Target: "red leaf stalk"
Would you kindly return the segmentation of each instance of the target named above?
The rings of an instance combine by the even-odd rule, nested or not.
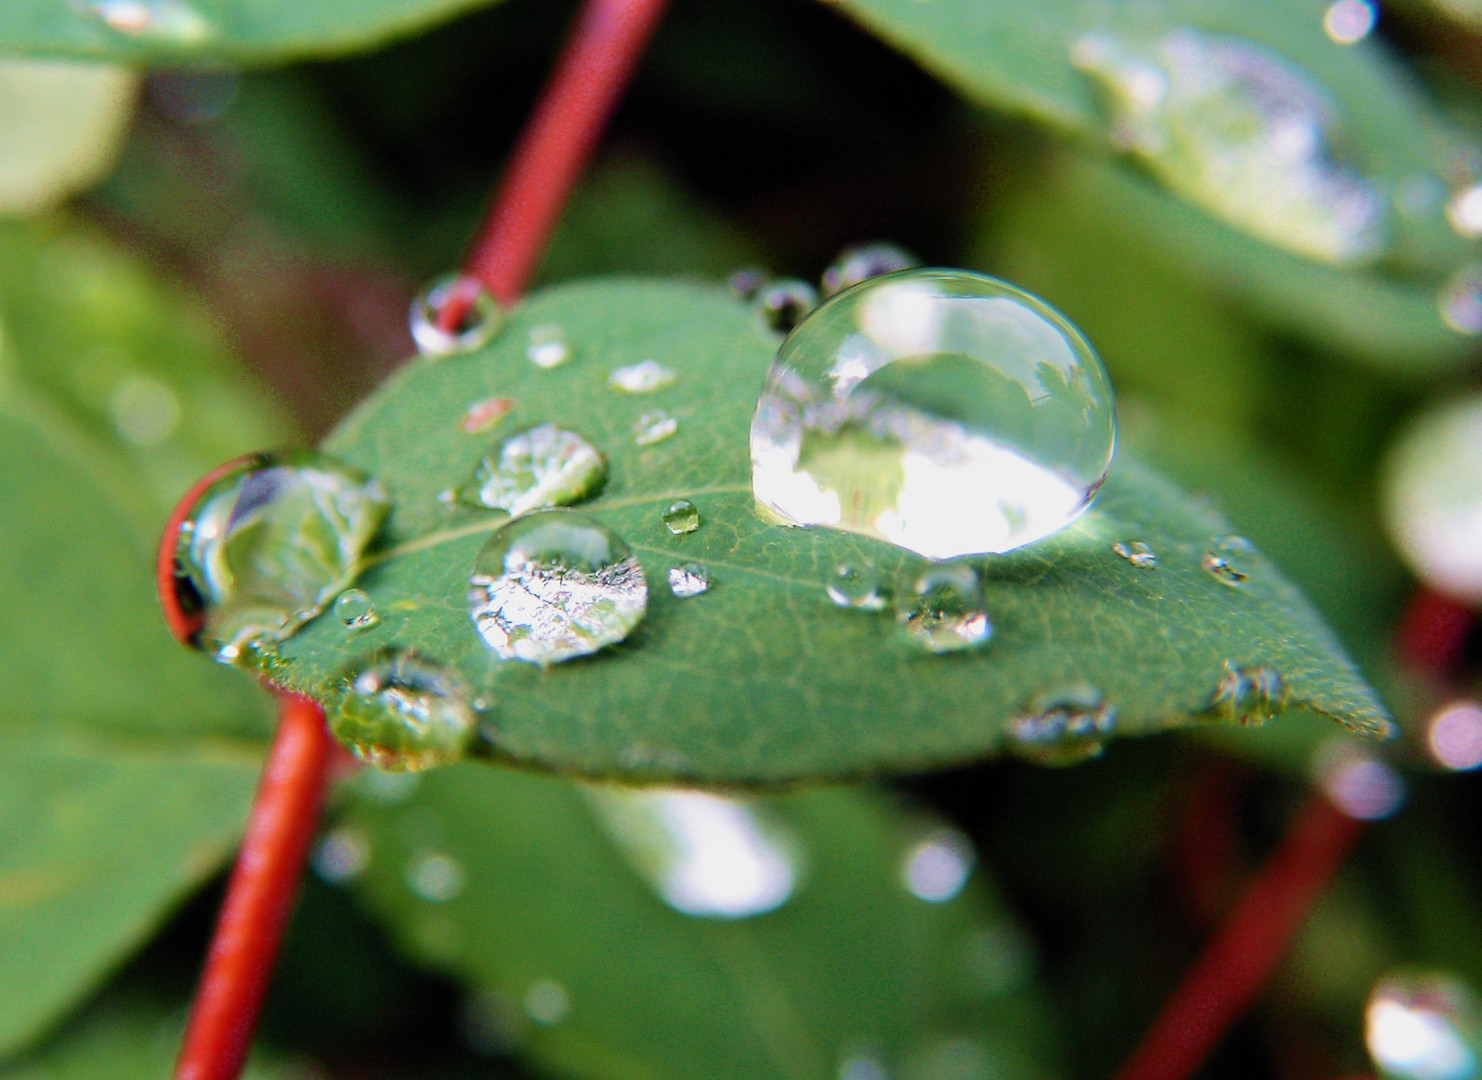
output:
[[[1363,830],[1362,823],[1343,814],[1322,796],[1314,793],[1196,963],[1173,994],[1115,1080],[1188,1080],[1200,1067],[1234,1021],[1244,1013],[1285,952],[1313,904],[1321,896]]]

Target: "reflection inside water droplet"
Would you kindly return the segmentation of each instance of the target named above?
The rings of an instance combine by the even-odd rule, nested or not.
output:
[[[1258,726],[1264,724],[1282,710],[1287,700],[1287,690],[1279,671],[1266,664],[1235,665],[1224,659],[1219,679],[1206,710],[1211,714],[1244,725]]]
[[[678,421],[663,410],[653,410],[642,415],[634,425],[634,442],[640,446],[652,445],[666,440],[678,432]]]
[[[754,800],[733,799],[703,792],[678,789],[637,789],[593,786],[584,789],[598,817],[636,872],[672,907],[687,915],[732,919],[757,916],[777,909],[793,895],[801,867],[801,850],[788,829]]]
[[[1032,703],[1028,712],[1009,721],[1005,729],[1010,738],[1009,749],[1018,756],[1038,764],[1055,766],[1075,764],[1102,755],[1105,739],[1115,728],[1116,711],[1097,688],[1086,683],[1080,683],[1040,696]]]
[[[459,760],[472,740],[477,719],[469,703],[466,688],[457,673],[421,659],[409,651],[382,652],[348,669],[341,680],[345,690],[328,717],[331,732],[362,761],[390,772],[415,772]]]
[[[1251,542],[1242,537],[1230,535],[1216,539],[1205,551],[1202,558],[1202,567],[1223,584],[1233,586],[1242,586],[1249,580],[1254,569],[1255,549]]]
[[[992,630],[985,608],[981,582],[976,571],[964,562],[931,564],[907,576],[896,596],[896,618],[909,643],[935,653],[953,652],[980,646],[989,640]]]
[[[592,519],[566,510],[538,510],[518,517],[496,530],[476,557],[470,581],[470,614],[484,640],[502,659],[516,659],[545,666],[589,654],[625,639],[643,618],[649,593],[642,568],[619,537]]]
[[[640,394],[652,393],[673,385],[677,380],[677,374],[671,369],[653,359],[648,359],[638,363],[613,370],[608,377],[609,388],[627,393]]]
[[[663,522],[670,532],[676,535],[692,533],[700,527],[701,521],[699,511],[690,500],[682,499],[669,504],[663,512]]]
[[[693,562],[670,568],[668,575],[668,581],[672,594],[677,597],[686,599],[701,595],[710,589],[710,576],[705,567]]]
[[[379,620],[369,596],[363,590],[351,589],[339,594],[334,603],[334,613],[336,618],[349,629],[358,630],[368,629],[376,625]]]
[[[1152,569],[1157,567],[1158,563],[1157,555],[1150,545],[1142,541],[1129,541],[1115,543],[1112,550],[1138,569]]]
[[[876,611],[883,610],[887,602],[886,592],[882,588],[876,571],[872,567],[861,565],[843,564],[836,567],[826,587],[827,596],[837,606],[859,610]]]
[[[477,279],[449,274],[435,281],[413,301],[409,315],[409,326],[418,351],[425,356],[441,356],[478,349],[493,339],[503,325],[505,315],[498,304]]]
[[[827,298],[873,277],[919,266],[920,261],[899,246],[884,241],[846,247],[827,268],[822,277],[822,297]]]
[[[547,323],[535,326],[530,330],[526,350],[527,359],[537,367],[548,370],[560,366],[568,361],[572,355],[572,350],[565,338],[563,330],[559,325]]]
[[[1402,970],[1385,975],[1372,988],[1365,1011],[1366,1044],[1379,1071],[1390,1080],[1474,1080],[1482,1071],[1482,1008],[1473,989],[1451,973]]]
[[[460,429],[469,434],[478,434],[490,431],[515,404],[511,399],[503,397],[493,397],[475,402],[467,408],[459,423]]]
[[[901,866],[901,880],[908,891],[919,899],[933,903],[944,903],[956,897],[966,885],[976,859],[975,851],[967,837],[955,829],[939,828],[913,844],[907,852]]]
[[[478,463],[471,480],[456,491],[458,500],[474,507],[503,510],[515,517],[533,509],[571,504],[598,494],[607,478],[607,459],[580,435],[548,423],[512,434]]]

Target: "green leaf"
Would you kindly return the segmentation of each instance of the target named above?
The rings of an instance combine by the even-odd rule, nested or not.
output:
[[[9,0],[0,10],[0,50],[27,54],[105,59],[130,63],[229,61],[235,63],[278,63],[289,59],[322,56],[373,48],[422,31],[491,0],[180,0],[81,0],[77,3],[57,3],[52,0]]]
[[[772,912],[734,920],[687,916],[667,906],[605,835],[593,804],[570,782],[464,765],[429,773],[412,788],[400,777],[362,776],[340,836],[365,842],[370,861],[358,890],[412,956],[461,979],[497,1034],[563,1074],[598,1077],[831,1079],[850,1055],[873,1056],[889,1075],[905,1075],[944,1048],[990,1061],[993,1074],[1018,1079],[1056,1073],[1043,1004],[1029,981],[1033,963],[1024,937],[979,872],[957,897],[936,904],[917,899],[902,886],[903,859],[927,826],[886,799],[863,791],[832,790],[760,800],[752,805],[790,831],[802,864],[792,897]],[[440,873],[427,888],[425,868],[436,863]]]
[[[753,513],[747,443],[753,402],[777,342],[749,311],[714,288],[618,280],[553,289],[527,301],[495,342],[481,353],[411,364],[355,412],[324,444],[328,452],[382,479],[394,501],[385,541],[359,582],[382,617],[375,628],[357,634],[322,616],[284,644],[279,679],[334,704],[343,671],[383,647],[415,648],[426,660],[455,667],[492,706],[486,733],[497,755],[581,774],[679,778],[707,782],[762,782],[928,768],[1003,751],[1007,726],[1043,696],[1091,682],[1116,710],[1116,731],[1134,735],[1178,726],[1207,711],[1232,669],[1263,664],[1281,673],[1287,701],[1374,733],[1388,729],[1384,712],[1303,598],[1258,554],[1246,585],[1228,586],[1200,567],[1207,546],[1230,527],[1132,460],[1117,462],[1094,510],[1055,537],[1007,556],[981,558],[994,639],[972,655],[931,656],[906,647],[888,614],[840,610],[824,593],[836,565],[873,564],[886,582],[921,565],[919,558],[884,543],[836,531],[767,525]],[[651,586],[647,618],[626,642],[593,657],[549,668],[496,660],[473,627],[466,599],[474,556],[503,516],[449,510],[439,494],[464,482],[502,432],[550,421],[582,433],[611,459],[607,488],[583,509],[623,537],[641,560]],[[606,388],[610,369],[653,358],[679,375],[675,385],[650,395],[623,395]],[[541,371],[525,358],[528,333],[541,323],[561,326],[574,358],[555,370]],[[497,394],[514,402],[499,432],[470,437],[459,424],[468,406]],[[714,584],[702,597],[679,601],[665,587],[669,568],[692,560],[708,567]],[[657,407],[677,418],[678,435],[646,448],[633,444],[638,416]],[[693,500],[703,522],[693,534],[673,536],[660,519],[665,506],[679,497]],[[1130,539],[1152,544],[1161,564],[1141,571],[1111,550]]]
[[[0,1055],[29,1040],[144,938],[162,914],[216,869],[235,842],[255,786],[258,763],[256,754],[208,749],[139,752],[126,744],[101,740],[50,745],[12,740],[0,765],[0,934],[8,944],[0,953]]]

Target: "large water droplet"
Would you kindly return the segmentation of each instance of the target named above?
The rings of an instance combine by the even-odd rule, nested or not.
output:
[[[1382,482],[1384,520],[1393,542],[1413,571],[1436,590],[1462,600],[1482,603],[1482,395],[1475,394],[1428,409],[1408,425],[1387,455]]]
[[[1254,570],[1256,550],[1251,541],[1239,536],[1230,535],[1218,538],[1206,549],[1202,557],[1202,567],[1222,583],[1232,586],[1243,586],[1250,578]]]
[[[933,558],[1010,550],[1060,530],[1087,508],[1106,474],[1115,441],[1114,403],[1108,376],[1090,346],[1063,317],[1027,293],[994,279],[967,271],[913,270],[870,280],[820,305],[784,342],[766,380],[751,428],[753,488],[760,509],[791,525],[825,525],[874,536]]]
[[[182,0],[84,0],[79,6],[105,23],[110,29],[129,37],[180,45],[198,44],[214,36],[216,30],[207,18]]]
[[[1113,544],[1113,551],[1138,569],[1155,569],[1158,565],[1157,553],[1144,541],[1127,541]]]
[[[1388,203],[1378,187],[1340,159],[1342,139],[1335,106],[1322,86],[1307,72],[1271,50],[1246,39],[1179,28],[1147,41],[1096,33],[1079,38],[1072,47],[1072,61],[1094,79],[1104,96],[1117,143],[1138,157],[1171,190],[1243,230],[1290,251],[1336,264],[1370,263],[1383,252],[1386,242]]]
[[[512,434],[478,464],[470,481],[457,491],[459,501],[482,508],[505,510],[514,517],[536,508],[568,505],[597,494],[607,476],[607,459],[582,436],[547,423]]]
[[[911,894],[929,903],[944,903],[956,897],[966,885],[976,858],[971,841],[957,829],[939,828],[918,840],[907,850],[900,869],[902,883]]]
[[[837,606],[861,610],[876,611],[881,610],[886,606],[887,596],[881,586],[878,575],[872,567],[861,565],[843,564],[836,567],[826,587],[827,596]]]
[[[261,661],[263,653],[315,615],[358,575],[360,559],[387,514],[390,505],[380,484],[316,452],[297,451],[253,457],[206,488],[181,526],[176,540],[177,594],[184,610],[201,610],[204,622],[197,643],[223,662],[253,664]]]
[[[360,759],[384,771],[415,772],[459,760],[474,737],[477,719],[463,682],[455,673],[405,651],[381,653],[348,671],[344,677],[345,691],[328,717],[332,733]]]
[[[476,279],[449,274],[435,281],[413,301],[409,315],[410,330],[419,352],[424,355],[437,356],[474,350],[488,343],[503,326],[504,316],[499,304]]]
[[[706,593],[710,587],[710,579],[708,570],[700,564],[691,562],[670,568],[668,575],[669,586],[673,595],[682,599],[692,598]]]
[[[790,832],[759,803],[690,790],[590,787],[585,790],[599,819],[634,869],[670,907],[692,916],[735,919],[760,915],[777,909],[793,895],[801,868],[800,847]]]
[[[469,597],[472,618],[485,641],[502,659],[516,659],[545,666],[589,654],[625,639],[644,617],[648,592],[643,570],[620,537],[592,519],[567,510],[539,510],[514,519],[493,533],[474,561]]]
[[[563,330],[559,325],[546,323],[535,326],[529,332],[526,355],[530,362],[543,369],[550,370],[565,363],[572,357],[572,350],[565,338]]]
[[[346,628],[354,630],[368,629],[376,625],[379,620],[369,595],[360,589],[349,589],[339,595],[334,601],[334,614]]]
[[[1208,713],[1245,725],[1262,725],[1279,713],[1286,703],[1287,691],[1284,681],[1276,669],[1266,664],[1236,665],[1225,659],[1222,663],[1222,670],[1207,708]]]
[[[680,499],[668,505],[662,513],[663,521],[668,530],[675,535],[682,535],[694,532],[700,527],[701,521],[699,511],[689,499]]]
[[[844,248],[824,272],[821,281],[823,298],[827,298],[873,277],[919,266],[920,260],[896,245],[885,242],[876,242]]]
[[[608,379],[608,387],[622,392],[636,394],[649,394],[668,387],[677,382],[677,375],[673,370],[653,359],[648,359],[638,363],[616,369],[610,372]]]
[[[985,607],[981,582],[976,571],[964,563],[949,562],[930,565],[907,577],[904,588],[897,590],[895,613],[897,619],[910,643],[936,653],[958,651],[982,645],[990,639],[992,628]]]
[[[1365,1012],[1366,1044],[1380,1074],[1391,1080],[1475,1080],[1482,1072],[1482,1008],[1472,987],[1451,973],[1401,970],[1384,975],[1371,990]]]
[[[650,446],[666,440],[678,432],[678,421],[663,410],[654,410],[642,414],[634,426],[634,440],[637,446]]]
[[[816,290],[808,283],[798,279],[785,278],[767,283],[760,288],[753,299],[753,303],[768,327],[777,332],[786,333],[791,331],[817,306],[819,298]]]
[[[1032,703],[1028,712],[1009,721],[1006,730],[1011,739],[1009,749],[1019,756],[1038,764],[1055,766],[1075,764],[1100,755],[1104,749],[1104,741],[1115,726],[1116,710],[1094,686],[1081,683],[1040,696]]]

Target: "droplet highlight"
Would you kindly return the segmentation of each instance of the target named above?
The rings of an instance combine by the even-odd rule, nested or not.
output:
[[[561,366],[571,359],[573,352],[565,337],[563,330],[559,325],[547,323],[535,326],[529,331],[526,350],[526,358],[537,367],[548,370]]]
[[[960,562],[932,564],[906,578],[905,587],[897,590],[896,618],[910,644],[934,653],[946,653],[974,648],[985,644],[991,636],[992,628],[985,606],[980,578],[972,567]]]
[[[827,596],[836,606],[858,610],[873,611],[883,610],[887,603],[887,591],[882,588],[878,575],[872,567],[843,564],[835,568],[826,587]]]
[[[1385,974],[1371,990],[1365,1010],[1365,1042],[1377,1069],[1388,1080],[1475,1080],[1482,1072],[1482,1006],[1471,986],[1452,973],[1402,970]]]
[[[539,508],[568,505],[596,495],[601,489],[607,478],[607,458],[580,435],[548,423],[511,434],[477,465],[470,481],[456,491],[458,501],[480,508],[503,510],[514,516]]]
[[[1107,739],[1115,728],[1116,710],[1093,685],[1080,683],[1037,697],[1025,714],[1011,719],[1005,728],[1010,740],[1008,747],[1015,755],[1040,765],[1059,766],[1076,764],[1102,755]]]
[[[1482,334],[1482,263],[1465,265],[1453,275],[1442,288],[1437,299],[1441,320],[1452,330],[1470,336]]]
[[[366,630],[376,625],[379,619],[369,595],[360,589],[349,589],[336,597],[333,608],[335,617],[349,630]]]
[[[663,512],[662,519],[669,532],[675,535],[683,535],[694,532],[700,527],[701,521],[699,512],[694,503],[687,499],[682,499],[669,504]]]
[[[700,564],[691,562],[669,569],[668,578],[671,593],[678,598],[685,599],[692,598],[708,592],[711,583],[708,570]]]
[[[821,279],[821,295],[827,298],[871,278],[902,270],[918,267],[921,261],[901,247],[887,242],[874,242],[845,248],[825,270]]]
[[[678,432],[678,420],[660,409],[643,413],[634,425],[634,443],[639,446],[650,446],[667,440]]]
[[[469,703],[467,689],[458,674],[406,651],[380,653],[347,671],[342,680],[344,691],[329,715],[330,731],[362,761],[387,772],[418,772],[461,759],[475,735],[476,715]]]
[[[913,896],[930,903],[945,903],[957,897],[966,885],[976,860],[976,855],[970,840],[956,829],[939,828],[918,840],[908,849],[902,862],[900,872],[902,884]]]
[[[1243,537],[1231,535],[1218,538],[1204,551],[1201,562],[1203,569],[1225,585],[1242,586],[1249,581],[1254,570],[1256,550],[1253,544]]]
[[[215,36],[215,28],[205,16],[181,0],[85,0],[80,6],[82,10],[96,17],[112,30],[127,37],[184,46],[202,43]]]
[[[1324,11],[1323,28],[1329,39],[1340,45],[1352,45],[1368,37],[1374,28],[1378,14],[1377,5],[1370,0],[1336,0]]]
[[[648,359],[638,363],[613,370],[607,380],[610,388],[621,392],[635,394],[646,394],[653,393],[673,385],[677,380],[677,375],[673,370],[653,359]]]
[[[1155,569],[1158,565],[1158,559],[1155,551],[1144,541],[1127,541],[1114,544],[1112,549],[1114,553],[1121,557],[1138,569]]]
[[[438,279],[414,299],[409,314],[409,327],[419,353],[425,356],[441,356],[470,351],[480,348],[492,340],[503,326],[504,314],[498,303],[476,279],[455,275],[449,275]]]
[[[1116,436],[1113,394],[1104,368],[1082,336],[1056,311],[1014,286],[968,271],[913,270],[867,281],[821,304],[784,342],[766,378],[751,427],[753,491],[762,515],[789,525],[821,525],[870,535],[932,558],[1011,550],[1063,529],[1089,506],[1110,465]]]

